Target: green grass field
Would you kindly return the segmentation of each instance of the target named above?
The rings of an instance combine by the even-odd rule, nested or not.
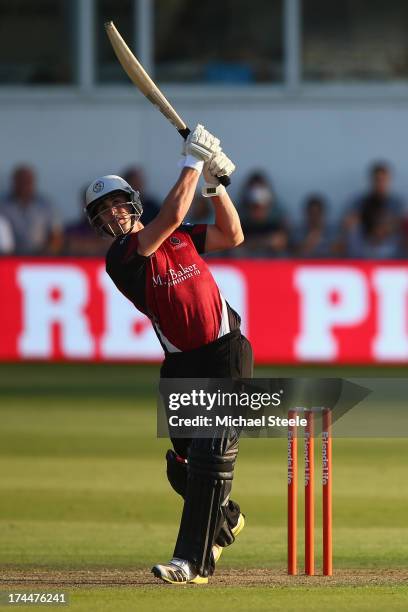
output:
[[[192,604],[203,610],[319,610],[328,606],[336,610],[406,610],[408,606],[408,490],[407,486],[408,458],[406,439],[335,439],[333,449],[334,560],[335,577],[285,577],[286,549],[286,440],[242,440],[233,491],[247,517],[247,527],[234,545],[223,553],[215,581],[209,586],[170,587],[152,582],[149,571],[154,562],[169,560],[175,542],[182,501],[170,489],[166,480],[164,455],[169,442],[155,438],[156,415],[154,391],[158,373],[157,368],[133,366],[41,365],[0,365],[0,540],[1,590],[64,590],[70,594],[72,610],[179,610]],[[317,557],[320,570],[321,532],[316,530]],[[316,498],[318,528],[321,524],[320,497]],[[299,564],[303,545],[299,541]],[[266,368],[256,374],[268,375]]]

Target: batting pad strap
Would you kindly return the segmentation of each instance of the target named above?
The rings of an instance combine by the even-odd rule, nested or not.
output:
[[[186,155],[184,159],[183,166],[184,167],[188,167],[194,169],[200,174],[201,174],[204,165],[204,161],[200,160],[195,157],[191,155]]]

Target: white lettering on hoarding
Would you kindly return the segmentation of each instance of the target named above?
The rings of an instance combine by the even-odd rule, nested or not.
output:
[[[65,264],[22,264],[17,271],[17,280],[22,293],[22,331],[18,340],[19,354],[24,358],[53,358],[53,345],[52,330],[55,323],[60,326],[61,350],[64,356],[70,358],[88,358],[93,356],[94,350],[94,340],[91,333],[85,310],[88,300],[88,293],[89,289],[86,276],[79,267]]]
[[[361,323],[368,314],[369,304],[369,298],[364,274],[355,268],[339,266],[299,266],[294,272],[294,283],[300,295],[300,334],[295,340],[295,354],[301,360],[335,360],[339,354],[339,346],[333,331],[335,327],[355,326]]]
[[[161,360],[163,352],[148,318],[137,310],[132,303],[119,292],[105,272],[103,265],[94,270],[103,296],[103,309],[104,317],[102,335],[94,338],[91,323],[94,313],[88,310],[90,294],[89,279],[85,271],[81,271],[81,264],[75,265],[63,263],[51,264],[21,264],[17,269],[17,282],[20,286],[22,299],[22,330],[17,345],[18,354],[23,358],[51,359],[55,357],[53,330],[58,323],[61,356],[70,359],[94,359],[98,353],[102,359],[132,359]],[[230,265],[215,265],[213,272],[224,295],[243,317],[243,330],[246,322],[246,288],[245,277]],[[185,268],[179,272],[183,275],[197,272]]]
[[[373,273],[373,285],[377,294],[378,311],[377,316],[378,321],[377,332],[373,340],[372,349],[374,357],[379,361],[408,360],[408,268],[385,267],[376,269]]]
[[[106,274],[102,265],[82,269],[82,262],[67,263],[62,260],[48,263],[18,262],[16,266],[16,282],[21,292],[21,313],[16,310],[15,329],[21,320],[21,331],[14,341],[15,351],[21,358],[50,359],[60,355],[67,359],[109,359],[161,360],[163,353],[149,320],[142,314],[119,292]],[[297,361],[352,361],[352,338],[359,338],[359,359],[377,362],[408,361],[408,266],[400,264],[366,264],[362,266],[354,264],[301,264],[293,263],[293,280],[287,278],[287,288],[295,298],[295,290],[299,298],[298,322],[288,321],[287,332],[284,323],[291,314],[285,314],[285,304],[276,304],[280,312],[281,340],[294,347],[293,357]],[[270,360],[276,363],[277,353],[274,347],[275,320],[256,321],[257,304],[252,303],[249,282],[239,265],[214,262],[210,267],[221,292],[234,309],[242,316],[242,332],[248,333],[248,307],[252,307],[254,349],[260,332],[257,326],[261,326],[270,341]],[[171,271],[166,281],[175,282],[196,271],[183,266],[180,277]],[[100,289],[92,299],[90,294],[95,275]],[[265,293],[265,300],[281,299],[277,294]],[[340,338],[349,333],[346,345],[342,346]],[[291,336],[294,324],[299,331],[296,337]],[[254,282],[264,282],[253,275]],[[104,320],[98,321],[102,311]],[[55,338],[55,326],[59,332]]]

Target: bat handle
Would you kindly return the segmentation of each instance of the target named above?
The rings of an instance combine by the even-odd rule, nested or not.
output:
[[[231,182],[230,178],[226,175],[222,175],[224,176],[218,177],[219,182],[225,187],[229,186]]]
[[[187,127],[179,129],[178,130],[179,134],[181,135],[185,141],[191,132],[191,130]]]
[[[187,127],[179,129],[178,130],[179,133],[183,138],[185,141],[191,132],[191,130]],[[231,182],[230,178],[226,175],[219,177],[219,182],[225,187],[229,186]]]

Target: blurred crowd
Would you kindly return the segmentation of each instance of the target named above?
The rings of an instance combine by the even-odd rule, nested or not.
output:
[[[372,164],[369,170],[366,190],[353,195],[334,216],[326,196],[317,192],[306,195],[302,207],[301,220],[291,218],[290,209],[284,206],[266,172],[254,171],[246,178],[236,203],[238,207],[245,235],[245,244],[222,255],[234,257],[259,258],[328,258],[391,259],[408,257],[408,214],[403,197],[393,191],[392,170],[389,164],[381,161]],[[54,203],[37,189],[37,177],[33,167],[22,165],[13,170],[9,192],[0,195],[0,255],[44,255],[101,256],[106,252],[109,241],[95,235],[83,213],[85,188],[79,194],[78,219],[74,222],[63,226]],[[125,169],[121,175],[136,190],[140,191],[144,208],[142,223],[147,224],[160,210],[160,201],[148,192],[142,168],[134,166]],[[192,205],[187,221],[193,223],[212,223],[214,219],[211,202],[198,195]]]

